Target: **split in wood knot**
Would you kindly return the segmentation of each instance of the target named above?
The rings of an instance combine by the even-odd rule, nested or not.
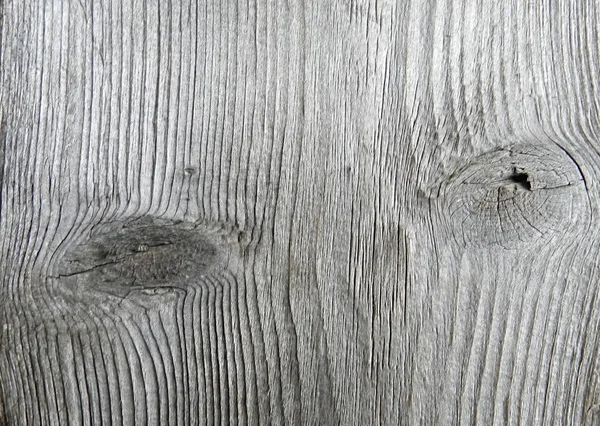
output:
[[[589,208],[584,180],[577,164],[562,149],[545,146],[520,145],[507,149],[501,149],[479,156],[441,181],[435,189],[434,203],[437,207],[439,216],[447,223],[456,239],[467,245],[497,245],[507,248],[513,248],[543,240],[547,237],[563,233],[589,212]]]
[[[204,225],[195,223],[163,221],[145,218],[132,221],[111,223],[92,233],[88,239],[68,250],[58,263],[53,278],[58,278],[60,288],[72,294],[82,294],[86,297],[108,297],[113,296],[117,298],[151,296],[173,294],[183,291],[223,263],[224,251],[214,233]]]
[[[531,184],[529,181],[529,177],[528,173],[518,172],[516,167],[514,168],[513,169],[513,174],[510,176],[510,180],[521,188],[527,190],[531,191]]]

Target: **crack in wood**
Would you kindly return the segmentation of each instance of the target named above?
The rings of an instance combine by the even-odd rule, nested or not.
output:
[[[5,162],[5,156],[6,134],[6,122],[2,110],[0,110],[0,216],[2,212],[3,203],[2,196],[2,190],[4,178]],[[1,33],[1,24],[0,26],[0,35]],[[0,17],[0,23],[2,18]],[[0,36],[0,42],[1,40],[1,34]]]

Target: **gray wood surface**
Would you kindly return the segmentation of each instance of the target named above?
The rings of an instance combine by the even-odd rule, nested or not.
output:
[[[594,0],[354,0],[332,1],[280,0],[2,0],[0,102],[2,182],[0,224],[0,424],[15,425],[236,425],[600,425],[599,301],[600,111],[600,4]]]

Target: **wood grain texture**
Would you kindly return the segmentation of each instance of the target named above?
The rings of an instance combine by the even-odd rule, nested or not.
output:
[[[600,425],[599,299],[600,115],[600,6],[594,0],[448,0],[307,2],[303,0],[198,1],[192,0],[4,0],[2,4],[0,99],[4,166],[0,223],[0,424],[147,425],[253,424],[352,425]]]

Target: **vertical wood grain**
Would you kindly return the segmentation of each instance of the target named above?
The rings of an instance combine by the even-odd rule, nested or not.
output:
[[[598,350],[598,246],[600,95],[598,85],[600,11],[592,0],[510,1],[460,0],[307,2],[303,0],[199,1],[187,0],[3,1],[2,5],[0,99],[4,166],[0,213],[0,424],[253,424],[553,425],[596,424],[600,404]]]

